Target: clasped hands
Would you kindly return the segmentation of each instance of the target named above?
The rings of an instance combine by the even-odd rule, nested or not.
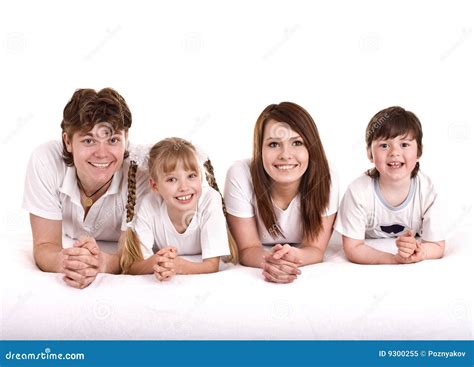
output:
[[[422,246],[421,241],[415,238],[415,233],[410,229],[403,234],[397,238],[395,242],[398,249],[398,251],[395,257],[395,261],[400,264],[416,263],[425,259],[426,257],[426,253]]]
[[[153,267],[154,274],[156,278],[160,281],[166,281],[171,279],[175,275],[180,273],[180,269],[181,259],[177,254],[177,248],[170,246],[158,250],[154,255],[154,260],[155,264]]]
[[[61,250],[61,254],[60,261],[61,271],[64,275],[63,280],[70,286],[81,289],[90,285],[95,279],[98,273],[105,271],[105,263],[101,251],[94,238],[89,236],[82,236],[77,240],[76,240],[71,248],[65,248]]]
[[[265,280],[269,282],[282,283],[290,283],[294,281],[301,272],[299,268],[303,262],[298,255],[298,250],[288,244],[283,245],[279,244],[273,246],[270,252],[263,257],[263,262],[261,263],[262,271]]]

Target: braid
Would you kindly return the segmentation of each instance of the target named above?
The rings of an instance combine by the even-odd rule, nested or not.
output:
[[[133,263],[139,260],[143,260],[143,257],[140,246],[140,242],[135,232],[130,228],[128,228],[122,243],[120,261],[120,265],[123,273],[128,274]],[[126,221],[128,225],[133,219],[136,200],[136,174],[138,166],[135,161],[131,161],[128,173],[128,194],[126,210]]]
[[[227,214],[224,199],[219,189],[214,173],[214,169],[210,160],[208,158],[203,164],[206,171],[205,173],[208,184],[220,194],[222,203],[222,209],[225,217]],[[238,251],[237,246],[233,237],[228,228],[227,228],[229,247],[231,255],[223,259],[226,262],[231,262],[235,265],[238,261]]]
[[[136,200],[136,181],[137,163],[131,160],[130,165],[128,172],[128,189],[127,208],[126,206],[127,213],[127,217],[126,219],[127,223],[131,222],[133,218]]]

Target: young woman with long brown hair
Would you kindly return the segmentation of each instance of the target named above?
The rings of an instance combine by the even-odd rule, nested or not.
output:
[[[292,282],[301,273],[300,266],[321,262],[332,232],[332,228],[338,204],[338,189],[335,177],[331,172],[315,123],[309,113],[299,105],[288,101],[267,106],[257,120],[254,131],[253,159],[236,162],[228,171],[225,190],[225,200],[230,230],[238,246],[240,261],[243,265],[262,268],[265,280],[273,282],[284,283]]]

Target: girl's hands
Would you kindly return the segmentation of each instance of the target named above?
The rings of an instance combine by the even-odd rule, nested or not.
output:
[[[278,244],[272,248],[272,252],[264,256],[264,262],[261,264],[263,271],[262,273],[266,281],[278,283],[290,283],[294,281],[301,272],[298,268],[303,262],[297,257],[297,249],[287,244],[284,245]]]
[[[179,272],[177,268],[179,264],[180,259],[177,255],[177,251],[175,247],[166,247],[161,249],[154,255],[156,263],[153,268],[155,277],[160,281],[166,281],[170,279]]]
[[[424,260],[426,257],[426,253],[424,249],[420,240],[416,240],[415,235],[413,231],[409,229],[402,236],[398,237],[396,241],[396,245],[398,249],[398,253],[394,257],[396,262],[399,264],[404,264],[415,263]]]

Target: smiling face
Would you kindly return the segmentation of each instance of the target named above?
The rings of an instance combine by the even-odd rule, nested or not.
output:
[[[379,173],[381,181],[396,183],[405,180],[410,180],[412,171],[415,167],[418,160],[418,149],[416,140],[414,140],[411,134],[402,136],[398,136],[390,139],[377,139],[372,141],[370,148],[367,152],[370,160],[374,163],[375,167]]]
[[[175,217],[181,213],[191,212],[196,210],[197,204],[202,192],[201,178],[198,171],[184,165],[183,160],[178,160],[173,170],[169,172],[164,172],[159,169],[154,176],[156,179],[150,179],[151,186],[154,191],[159,193],[167,205],[168,212],[171,216]]]
[[[262,155],[263,165],[266,172],[276,184],[299,184],[300,181],[308,166],[309,154],[300,135],[290,128],[288,124],[271,119],[266,123],[263,134]]]
[[[125,131],[112,131],[106,123],[104,124],[96,124],[93,129],[87,132],[76,131],[69,140],[67,133],[63,133],[63,138],[67,151],[72,154],[75,167],[79,178],[84,188],[90,192],[111,179],[112,175],[120,169],[123,162],[127,139]]]

